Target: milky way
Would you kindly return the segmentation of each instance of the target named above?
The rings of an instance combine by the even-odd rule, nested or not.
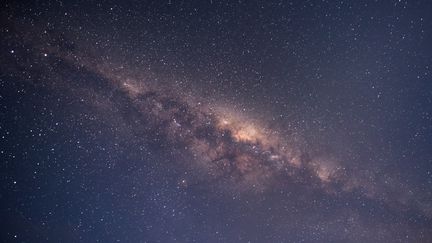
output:
[[[102,232],[109,232],[113,225],[120,225],[126,221],[133,234],[126,241],[175,241],[177,236],[181,241],[248,242],[249,236],[259,242],[285,242],[289,241],[324,242],[356,242],[403,239],[409,236],[415,240],[427,242],[432,235],[429,227],[432,216],[431,194],[414,186],[418,182],[404,179],[402,169],[390,166],[372,166],[380,157],[358,152],[363,149],[341,140],[338,147],[327,141],[354,134],[357,130],[335,125],[336,136],[320,139],[320,129],[299,128],[298,121],[287,116],[268,116],[273,112],[257,106],[247,110],[238,96],[228,100],[229,95],[222,92],[201,89],[211,78],[223,76],[223,72],[209,73],[210,78],[195,77],[194,72],[187,69],[187,64],[176,66],[184,76],[175,71],[171,76],[160,70],[152,70],[153,62],[165,63],[170,57],[153,50],[144,50],[145,54],[154,52],[157,60],[146,65],[133,63],[134,52],[126,53],[117,42],[101,41],[102,37],[85,32],[83,27],[69,31],[58,31],[43,22],[34,24],[29,28],[26,19],[19,21],[2,11],[1,81],[8,90],[14,90],[16,86],[25,87],[16,91],[24,97],[38,102],[12,102],[7,91],[0,97],[10,103],[2,107],[23,107],[40,113],[8,112],[1,116],[8,122],[0,123],[2,129],[13,128],[4,132],[3,139],[15,138],[18,142],[4,145],[5,162],[4,184],[12,188],[0,198],[7,198],[13,206],[4,207],[5,215],[18,223],[6,233],[8,239],[17,238],[19,234],[13,232],[22,225],[31,225],[30,236],[37,232],[41,235],[38,239],[63,239],[62,230],[77,240],[92,241],[93,221],[104,222],[106,214],[115,219]],[[20,181],[16,160],[15,150],[22,151],[22,161],[30,160],[36,166],[46,166],[48,172],[57,168],[63,172],[74,167],[77,171],[61,178],[62,186],[81,180],[76,190],[65,190],[66,206],[87,202],[87,198],[78,193],[95,194],[95,202],[88,200],[90,209],[80,210],[72,231],[67,225],[59,231],[45,226],[54,222],[49,220],[39,222],[38,218],[51,218],[55,209],[47,209],[34,198],[48,198],[63,191],[50,189],[49,177],[35,169]],[[19,141],[22,136],[14,136],[14,132],[30,131],[32,137],[44,137],[44,132],[37,132],[37,118],[45,116],[45,111],[53,117],[50,107],[64,107],[64,114],[58,118],[42,119],[41,124],[52,123],[46,130],[54,133],[52,140],[60,139],[61,143]],[[26,201],[13,196],[21,182],[37,178],[40,173],[47,187],[46,192],[29,197],[30,212],[26,212]],[[352,144],[365,146],[367,151],[381,150],[365,138]],[[106,208],[104,216],[82,220],[82,215],[91,215],[100,208]],[[375,118],[362,115],[360,124],[372,123]],[[308,116],[317,118],[320,111],[303,109]],[[192,226],[174,233],[164,229],[184,226]],[[88,148],[84,155],[74,152],[70,143],[79,149]],[[29,126],[24,129],[14,126],[22,120]],[[227,65],[223,71],[237,73],[234,67]],[[42,208],[46,215],[32,215],[38,211],[32,208]],[[68,133],[69,127],[75,141],[64,139]],[[185,86],[184,82],[191,76],[197,79]],[[134,219],[140,215],[149,218],[146,222]],[[166,218],[179,216],[184,221],[172,221]],[[88,228],[82,230],[84,221],[90,222]],[[332,87],[328,93],[335,93],[339,87]],[[92,138],[87,144],[79,137]],[[339,112],[330,113],[331,117],[341,116]],[[363,131],[359,131],[359,137],[367,137]],[[105,194],[109,195],[107,200],[99,199]],[[95,126],[85,124],[83,117]],[[68,199],[76,192],[77,199]],[[26,148],[31,148],[34,153],[27,153]],[[114,239],[112,235],[104,239],[109,241]],[[333,99],[329,94],[325,102]],[[64,204],[55,202],[56,208]],[[345,105],[335,99],[338,105]],[[323,122],[314,118],[316,123]]]
[[[46,79],[37,84],[47,86],[57,92],[70,92],[74,95],[89,96],[86,100],[87,104],[102,110],[110,116],[110,110],[118,110],[123,121],[136,137],[147,138],[148,143],[163,141],[169,152],[185,170],[190,169],[195,173],[190,185],[205,185],[215,186],[222,190],[245,192],[263,192],[269,189],[291,187],[296,184],[305,186],[310,190],[316,190],[331,194],[357,192],[368,198],[386,203],[390,206],[419,210],[428,216],[432,213],[430,207],[419,199],[411,200],[408,194],[386,194],[387,186],[380,184],[371,184],[371,172],[356,171],[349,168],[331,152],[315,153],[313,145],[305,146],[285,141],[277,128],[270,128],[262,121],[243,115],[227,105],[215,105],[208,101],[197,101],[200,97],[192,97],[182,90],[148,81],[119,64],[115,67],[110,64],[93,60],[77,48],[72,51],[64,47],[65,40],[60,43],[56,43],[56,34],[49,34],[41,39],[37,37],[22,37],[28,40],[28,54],[41,58],[40,67],[31,67]],[[47,48],[40,49],[41,40],[53,43]],[[71,72],[80,74],[75,77],[67,77]],[[369,178],[365,177],[362,173],[368,174]]]

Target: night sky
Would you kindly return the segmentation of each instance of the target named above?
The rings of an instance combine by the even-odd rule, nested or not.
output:
[[[216,0],[184,1],[173,0],[157,1],[6,1],[0,3],[0,242],[432,242],[432,2],[399,0],[375,1],[220,1]]]

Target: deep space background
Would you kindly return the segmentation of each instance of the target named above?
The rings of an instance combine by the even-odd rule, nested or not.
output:
[[[0,13],[0,242],[432,242],[432,1],[389,0],[385,1],[177,1],[65,1],[1,1]]]

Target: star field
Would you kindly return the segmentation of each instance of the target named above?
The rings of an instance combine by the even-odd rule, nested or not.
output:
[[[426,1],[171,1],[38,1],[32,2],[6,1],[0,11],[0,242],[431,242],[432,238],[432,91],[431,73],[432,49],[432,4]]]

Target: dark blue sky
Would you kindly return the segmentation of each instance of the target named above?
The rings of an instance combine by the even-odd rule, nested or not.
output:
[[[0,11],[0,204],[0,242],[428,242],[432,241],[432,46],[432,2],[426,1],[170,1],[33,1],[6,1]]]

